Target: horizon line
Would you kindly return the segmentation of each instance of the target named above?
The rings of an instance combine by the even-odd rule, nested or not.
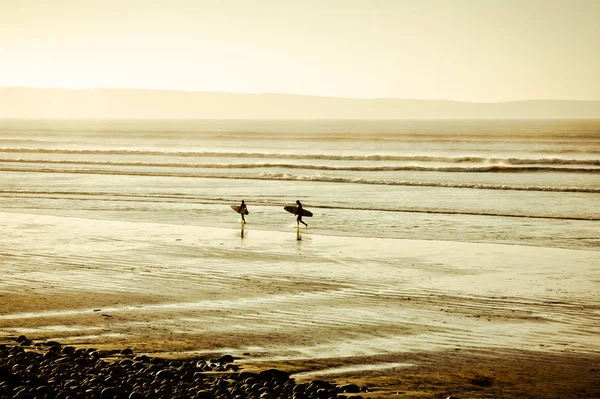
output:
[[[345,97],[325,95],[298,93],[260,92],[242,92],[222,91],[200,90],[171,89],[159,88],[112,87],[82,87],[78,88],[68,87],[51,87],[29,86],[0,86],[0,89],[21,89],[78,91],[91,90],[124,90],[155,91],[189,93],[223,94],[242,95],[270,95],[293,96],[334,99],[363,100],[395,100],[418,101],[441,101],[472,104],[494,104],[524,102],[544,101],[559,102],[600,102],[600,99],[591,100],[571,99],[556,99],[538,98],[518,100],[479,101],[456,100],[441,98],[432,98],[424,99],[400,97]]]

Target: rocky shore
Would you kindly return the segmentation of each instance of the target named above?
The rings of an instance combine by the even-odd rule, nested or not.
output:
[[[147,398],[202,399],[254,398],[259,399],[285,398],[296,399],[325,399],[332,398],[362,399],[361,388],[354,384],[338,386],[324,380],[314,380],[307,383],[296,383],[289,373],[275,369],[268,369],[257,373],[244,371],[234,364],[234,358],[228,354],[216,359],[167,359],[134,354],[130,348],[117,351],[97,350],[93,348],[77,348],[52,341],[34,343],[24,336],[20,336],[12,343],[0,344],[0,398],[63,399],[140,399]]]

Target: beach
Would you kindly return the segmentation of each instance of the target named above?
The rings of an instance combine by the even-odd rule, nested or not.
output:
[[[599,176],[597,122],[552,125],[462,124],[363,125],[345,136],[347,125],[323,124],[306,134],[307,124],[244,124],[249,133],[222,123],[153,131],[145,124],[90,124],[27,125],[12,121],[2,129],[0,240],[0,342],[13,345],[20,334],[36,342],[54,341],[80,348],[131,349],[137,354],[182,359],[232,355],[243,371],[284,370],[299,382],[320,379],[366,387],[362,397],[425,398],[600,397],[600,343],[597,336],[600,327]],[[294,216],[281,209],[298,198],[315,214],[306,227],[297,228]],[[250,213],[244,226],[230,207],[245,198]]]
[[[77,347],[134,348],[135,352],[174,357],[231,354],[247,369],[283,368],[306,379],[323,378],[381,386],[382,393],[415,389],[411,380],[425,380],[440,385],[423,388],[455,395],[466,389],[470,379],[483,374],[503,382],[518,363],[532,373],[540,361],[561,364],[566,374],[576,374],[575,387],[585,389],[587,379],[596,381],[598,365],[598,269],[600,254],[596,251],[539,248],[494,244],[393,240],[373,246],[369,239],[311,235],[303,231],[299,242],[295,233],[275,234],[245,227],[243,238],[237,230],[129,222],[89,221],[76,218],[2,213],[3,241],[3,271],[0,320],[4,339],[22,334],[40,340],[57,340]],[[539,376],[540,384],[557,370],[547,364]],[[40,244],[26,251],[20,246],[25,236]],[[513,376],[511,383],[519,386],[535,377],[520,380]],[[411,368],[430,370],[411,377]]]

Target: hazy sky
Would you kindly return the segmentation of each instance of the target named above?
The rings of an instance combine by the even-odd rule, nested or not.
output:
[[[499,101],[529,99],[600,99],[600,0],[244,0],[0,0],[0,86],[157,88],[211,91],[292,93],[352,97],[389,97],[475,101]]]

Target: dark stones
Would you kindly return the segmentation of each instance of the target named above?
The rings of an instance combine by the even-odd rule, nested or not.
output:
[[[285,370],[269,369],[259,373],[234,371],[238,366],[232,364],[233,356],[225,355],[209,362],[197,359],[180,359],[172,360],[142,355],[133,357],[133,351],[102,351],[74,347],[49,342],[26,349],[18,345],[5,345],[0,348],[0,399],[16,398],[93,399],[158,399],[163,398],[184,399],[324,399],[343,398],[338,393],[360,392],[359,388],[351,383],[339,388],[327,381],[315,380],[307,384],[297,384]]]

